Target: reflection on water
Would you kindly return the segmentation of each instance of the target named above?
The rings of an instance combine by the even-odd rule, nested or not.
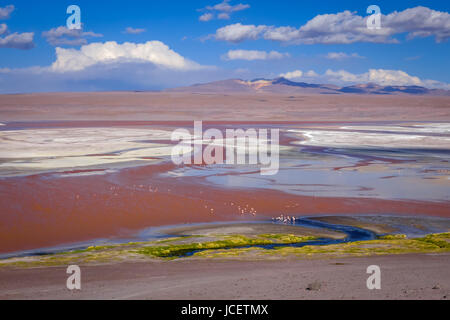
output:
[[[177,226],[169,226],[164,228],[152,228],[144,230],[133,237],[122,238],[100,239],[82,243],[64,245],[48,248],[43,248],[35,250],[5,254],[0,254],[0,259],[5,259],[14,257],[37,256],[49,255],[66,252],[86,249],[91,246],[97,246],[121,244],[132,242],[152,241],[160,239],[167,239],[175,236],[165,234],[164,231]],[[371,240],[376,239],[376,234],[368,230],[363,229],[351,226],[339,225],[331,224],[323,222],[310,220],[305,218],[299,218],[294,225],[310,228],[326,229],[341,232],[347,235],[344,239],[338,239],[322,238],[305,242],[285,244],[278,243],[263,245],[245,246],[233,248],[237,249],[242,248],[257,247],[267,249],[273,249],[281,247],[302,247],[308,245],[326,245],[350,242]],[[204,250],[194,250],[183,254],[179,257],[189,256]],[[255,222],[251,221],[246,223],[270,223],[272,222],[262,221]],[[196,224],[186,225],[182,227],[201,225],[203,224]],[[215,224],[220,226],[220,223]]]
[[[261,176],[259,167],[241,165],[183,166],[162,175],[169,178],[195,177],[199,183],[212,184],[225,188],[248,188],[277,190],[296,195],[323,197],[357,197],[387,199],[398,199],[445,202],[450,200],[450,123],[419,123],[381,124],[371,123],[367,124],[304,124],[276,125],[281,128],[280,168],[279,173],[273,176]],[[170,130],[162,130],[158,127],[124,128],[114,127],[38,129],[29,128],[12,129],[6,126],[0,133],[0,137],[3,147],[0,153],[0,177],[23,176],[40,173],[53,173],[52,178],[75,176],[105,175],[122,169],[170,161],[172,146],[161,141],[170,139]]]
[[[7,252],[106,237],[116,237],[126,231],[158,225],[240,219],[244,216],[272,216],[284,213],[295,215],[366,213],[428,214],[444,216],[449,215],[450,165],[449,124],[420,125],[416,124],[405,125],[349,124],[309,124],[276,124],[281,129],[280,172],[273,176],[261,176],[259,166],[237,165],[187,165],[175,166],[171,160],[170,127],[147,126],[70,128],[63,125],[57,129],[12,128],[5,124],[0,131],[0,139],[3,147],[0,153],[0,208],[0,251]],[[378,199],[404,199],[408,201],[378,201]],[[232,128],[246,127],[238,124]],[[272,125],[259,125],[267,128]]]
[[[243,166],[236,167],[222,166],[183,167],[170,172],[171,176],[181,176],[202,177],[202,182],[230,188],[249,188],[277,190],[297,195],[337,197],[356,197],[388,199],[404,199],[428,201],[450,201],[450,142],[449,125],[436,124],[430,127],[430,132],[426,131],[427,126],[411,127],[399,126],[397,132],[393,131],[387,136],[382,125],[378,129],[381,133],[376,133],[376,126],[361,127],[365,130],[371,129],[370,134],[362,132],[346,132],[350,129],[357,130],[358,126],[346,127],[340,131],[334,128],[326,133],[324,127],[319,131],[285,128],[284,135],[298,140],[294,141],[288,146],[281,147],[280,160],[280,170],[277,175],[269,177],[260,176],[255,167]],[[433,145],[428,144],[430,137],[424,135],[433,135]],[[316,135],[308,141],[308,134]],[[306,132],[307,136],[297,135],[301,132]],[[399,148],[399,141],[403,142],[403,147]],[[394,131],[392,124],[389,129]],[[318,146],[324,143],[328,146]]]
[[[304,218],[295,220],[294,226],[301,226],[311,228],[327,229],[333,231],[341,232],[347,235],[344,239],[339,239],[321,238],[314,240],[295,243],[283,244],[285,243],[277,243],[261,245],[253,245],[234,247],[232,249],[260,248],[268,250],[286,247],[296,247],[298,248],[306,246],[319,246],[362,241],[376,240],[377,236],[374,232],[356,227],[343,225],[331,224],[319,221],[315,221]],[[208,249],[192,250],[178,257],[186,257],[194,255],[195,253],[210,250]]]

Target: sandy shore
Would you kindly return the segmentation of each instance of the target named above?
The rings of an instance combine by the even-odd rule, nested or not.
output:
[[[187,299],[191,300],[204,299],[293,299],[450,299],[450,253],[439,254],[399,255],[355,258],[313,260],[247,261],[202,261],[196,260],[182,261],[122,263],[94,266],[81,266],[82,274],[82,291],[72,292],[66,289],[66,268],[59,267],[28,269],[0,269],[0,299]],[[366,286],[367,277],[366,270],[369,265],[378,265],[381,269],[381,290],[369,291]],[[314,282],[313,290],[307,289]]]

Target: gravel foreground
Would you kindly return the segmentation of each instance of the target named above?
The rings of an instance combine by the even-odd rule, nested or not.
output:
[[[308,260],[250,261],[214,261],[184,260],[157,262],[120,263],[92,266],[81,266],[81,278],[82,288],[78,291],[69,291],[66,287],[66,268],[54,267],[27,269],[0,269],[0,299],[116,299],[207,300],[211,299],[226,300],[254,300],[363,299],[421,299],[448,300],[450,295],[450,253],[422,254],[333,259]],[[365,272],[370,265],[378,265],[381,269],[381,290],[367,290],[366,282],[370,275]]]

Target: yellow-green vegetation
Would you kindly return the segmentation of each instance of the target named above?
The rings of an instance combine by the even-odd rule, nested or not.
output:
[[[316,240],[317,238],[318,237],[310,236],[298,236],[290,234],[262,234],[258,236],[262,238],[273,239],[277,240],[281,243],[289,244],[290,243],[298,243],[307,241]]]
[[[334,258],[358,256],[383,255],[396,254],[419,253],[429,253],[450,252],[450,233],[442,233],[440,234],[431,234],[421,238],[409,239],[404,235],[397,235],[383,239],[318,246],[311,245],[300,247],[280,247],[269,250],[259,248],[223,250],[215,251],[207,251],[196,253],[195,257],[214,258],[214,257],[221,258],[241,257],[264,258],[290,257],[305,258]]]
[[[198,251],[210,250],[229,249],[240,247],[247,247],[264,245],[268,245],[276,243],[289,244],[302,242],[317,239],[314,237],[301,237],[293,235],[265,234],[255,237],[248,237],[240,235],[229,236],[225,236],[225,239],[216,241],[199,243],[193,243],[177,245],[159,246],[151,246],[142,248],[136,251],[136,253],[162,258],[174,258]]]
[[[417,239],[419,241],[432,245],[434,245],[441,248],[441,249],[445,249],[450,250],[450,231],[449,233],[433,234],[428,235],[425,237]]]
[[[189,238],[185,237],[173,238],[168,241],[159,241],[101,246],[94,246],[83,250],[79,250],[45,256],[8,259],[0,261],[0,267],[17,267],[21,268],[55,266],[74,264],[80,265],[126,261],[146,260],[150,258],[156,259],[169,260],[182,257],[191,252],[193,256],[186,259],[197,258],[276,259],[287,257],[291,257],[303,259],[330,258],[415,253],[437,253],[450,251],[450,233],[441,233],[439,234],[431,234],[421,238],[409,239],[404,235],[392,235],[384,236],[376,240],[326,245],[307,245],[302,247],[284,246],[275,247],[271,249],[262,248],[257,246],[276,244],[289,244],[307,242],[318,238],[312,237],[304,237],[286,234],[264,234],[256,236],[231,235],[214,235],[219,240],[207,241],[211,237],[205,238],[194,236]]]
[[[396,234],[392,235],[387,235],[379,236],[378,239],[387,240],[395,240],[406,239],[407,237],[406,235],[402,234]]]
[[[207,238],[203,236],[185,236],[172,238],[150,242],[134,242],[115,245],[93,246],[80,250],[74,250],[61,253],[42,256],[19,258],[7,259],[0,262],[0,267],[17,267],[21,268],[30,267],[56,266],[72,264],[104,263],[120,261],[141,260],[147,257],[171,259],[181,256],[187,253],[199,250],[230,249],[239,247],[263,245],[278,243],[287,244],[317,239],[314,237],[301,237],[293,235],[283,234],[266,234],[261,236],[248,237],[240,235],[216,235],[213,237],[221,240],[213,241],[202,241]]]

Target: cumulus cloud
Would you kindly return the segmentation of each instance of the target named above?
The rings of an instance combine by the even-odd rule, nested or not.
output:
[[[3,37],[0,37],[0,48],[12,48],[16,49],[27,50],[32,48],[35,46],[33,40],[34,36],[34,32],[26,33],[19,33],[15,33],[9,34]]]
[[[345,59],[358,58],[358,59],[365,58],[356,53],[349,54],[341,52],[331,52],[326,55],[327,60],[328,59],[333,60],[343,60]]]
[[[430,86],[430,84],[433,86],[437,84],[437,82],[433,84],[428,80],[421,80],[419,77],[410,75],[404,71],[398,70],[370,69],[368,72],[360,74],[355,74],[348,72],[344,70],[335,71],[331,70],[327,70],[325,74],[329,79],[336,80],[340,82],[355,83],[374,83],[385,86]]]
[[[302,77],[303,76],[303,72],[300,70],[297,70],[289,72],[281,74],[280,73],[280,77],[282,77],[288,79],[298,79]]]
[[[251,40],[255,40],[259,38],[261,34],[267,29],[267,26],[243,25],[241,23],[237,23],[220,28],[216,32],[215,38],[218,40],[222,40],[236,43],[251,39]]]
[[[450,89],[450,84],[445,83],[433,80],[421,79],[419,77],[411,75],[404,71],[400,70],[374,69],[370,69],[368,72],[357,74],[344,70],[339,70],[335,71],[330,69],[321,75],[311,70],[305,73],[300,70],[297,70],[281,74],[280,77],[284,77],[291,80],[296,80],[311,81],[319,83],[331,83],[345,86],[349,85],[365,83],[373,83],[384,86],[420,86],[432,88]]]
[[[73,46],[79,46],[87,44],[87,39],[85,38],[92,37],[96,38],[103,37],[103,35],[92,32],[85,32],[81,29],[69,29],[65,26],[59,26],[61,27],[54,28],[43,32],[42,35],[46,39],[48,43],[54,46],[64,45]]]
[[[129,34],[140,34],[146,32],[146,29],[142,28],[137,28],[127,27],[124,32],[124,33]]]
[[[392,30],[392,34],[399,33],[407,33],[409,38],[434,36],[437,43],[447,40],[450,36],[450,14],[446,12],[435,11],[426,7],[419,6],[414,8],[408,9],[401,12],[396,11],[384,17],[386,26]]]
[[[338,83],[355,83],[368,82],[369,76],[368,78],[369,73],[359,74],[354,74],[344,70],[334,71],[330,69],[328,69],[325,74],[326,77],[332,81]],[[375,84],[375,81],[371,81],[374,82]]]
[[[35,45],[33,41],[34,37],[34,32],[22,33],[10,33],[6,24],[0,24],[0,48],[12,48],[16,49],[27,50],[33,48]],[[0,7],[0,19],[8,19],[15,8],[13,5],[9,5],[5,7]]]
[[[237,76],[231,72],[211,68],[206,68],[195,70],[183,70],[162,68],[152,63],[135,61],[137,62],[100,64],[93,65],[83,70],[74,72],[55,72],[48,68],[36,68],[16,69],[6,70],[3,74],[0,69],[0,93],[48,92],[94,91],[135,90],[156,90],[218,80],[235,77]]]
[[[260,60],[264,60],[281,59],[286,57],[290,57],[288,53],[282,53],[275,51],[268,52],[264,51],[252,50],[229,50],[226,54],[222,56],[222,59],[227,60],[245,60],[249,61]]]
[[[296,70],[289,72],[280,74],[279,76],[290,80],[313,80],[316,78],[321,77],[315,71],[311,70],[304,72],[300,70]]]
[[[305,74],[306,77],[317,77],[319,76],[315,71],[311,70],[309,72],[308,70]]]
[[[442,12],[420,6],[399,12],[396,11],[387,15],[382,15],[382,28],[378,30],[369,30],[366,25],[367,17],[359,16],[354,12],[346,11],[334,14],[326,14],[318,15],[299,28],[288,26],[281,27],[261,25],[243,25],[239,23],[222,27],[216,31],[215,39],[233,42],[238,42],[249,40],[263,39],[295,44],[349,44],[359,42],[388,43],[395,43],[399,41],[393,36],[406,33],[408,39],[433,36],[438,43],[450,38],[450,13]]]
[[[10,19],[10,15],[15,9],[14,5],[8,5],[5,7],[0,7],[0,20]]]
[[[203,68],[198,64],[189,60],[172,50],[166,45],[159,41],[151,41],[144,43],[132,43],[128,42],[121,44],[113,41],[102,43],[93,43],[82,46],[79,50],[73,49],[56,48],[56,60],[51,67],[51,70],[58,72],[64,72],[79,71],[98,64],[124,63],[131,62],[150,63],[159,67],[177,70],[193,70]]]
[[[223,20],[227,20],[231,18],[231,14],[235,12],[242,11],[250,8],[251,5],[239,3],[241,4],[231,5],[229,0],[225,0],[213,6],[208,6],[202,9],[199,9],[199,11],[205,11],[207,12],[200,16],[199,20],[203,22],[209,21],[213,19],[217,16],[217,18]]]
[[[166,45],[159,41],[150,41],[146,43],[127,43],[119,44],[115,42],[94,43],[77,48],[55,48],[56,56],[55,62],[49,66],[11,69],[0,69],[0,93],[10,93],[50,91],[99,91],[122,90],[155,90],[173,87],[189,85],[195,83],[215,81],[236,76],[232,70],[224,70],[211,66],[204,66],[190,60],[173,51]]]

